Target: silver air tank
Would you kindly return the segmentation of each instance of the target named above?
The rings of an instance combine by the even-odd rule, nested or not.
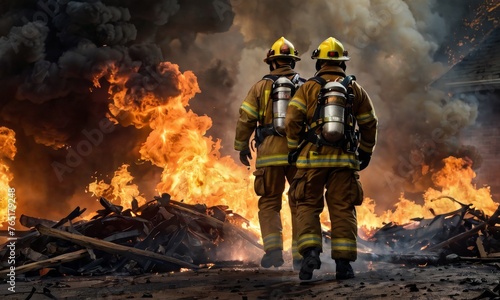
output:
[[[284,136],[285,134],[285,119],[286,113],[288,106],[290,100],[295,91],[295,86],[290,80],[285,77],[280,77],[274,82],[273,87],[272,93],[273,109],[273,125],[275,130],[279,135]]]
[[[321,91],[325,105],[321,108],[320,113],[323,122],[322,133],[321,133],[324,139],[329,142],[334,143],[340,140],[344,135],[344,114],[346,102],[346,88],[339,82],[329,82],[324,85]]]

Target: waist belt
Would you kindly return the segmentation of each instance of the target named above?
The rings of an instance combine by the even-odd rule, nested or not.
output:
[[[255,130],[255,137],[254,137],[256,144],[257,147],[263,142],[265,138],[272,135],[281,136],[275,129],[273,125],[271,124],[267,124],[269,125],[262,126],[258,126]]]
[[[318,147],[324,146],[337,147],[337,148],[342,147],[345,145],[345,138],[343,138],[336,142],[329,142],[325,140],[321,134],[315,134],[314,130],[310,130],[306,132],[304,139],[309,142],[317,146]]]

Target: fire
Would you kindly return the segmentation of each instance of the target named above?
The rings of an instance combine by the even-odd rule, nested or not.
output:
[[[149,162],[162,170],[160,182],[155,186],[158,194],[169,193],[173,199],[193,204],[202,203],[208,206],[226,205],[250,221],[250,228],[258,232],[258,199],[253,190],[253,171],[235,163],[231,157],[222,157],[220,153],[221,142],[205,135],[213,123],[208,116],[200,116],[187,108],[189,100],[200,91],[194,74],[188,71],[181,73],[177,65],[165,62],[158,67],[159,77],[176,78],[175,93],[160,99],[149,89],[129,91],[126,85],[127,79],[112,69],[109,78],[111,84],[110,93],[113,101],[110,105],[110,119],[125,126],[132,125],[138,128],[149,127],[151,131],[145,141],[141,144],[139,152],[141,159]],[[405,198],[403,193],[392,210],[385,211],[382,215],[377,215],[375,211],[376,205],[375,200],[367,197],[362,206],[357,207],[358,220],[361,237],[369,236],[371,232],[389,222],[411,225],[413,218],[431,218],[435,214],[441,214],[459,209],[460,205],[454,199],[483,211],[487,215],[491,215],[496,209],[499,203],[494,202],[488,187],[477,188],[472,182],[476,175],[469,160],[452,157],[444,159],[444,167],[433,176],[433,182],[438,189],[430,188],[423,194],[423,204],[418,204]],[[132,183],[134,177],[128,170],[129,165],[125,163],[116,170],[109,183],[96,180],[88,185],[88,191],[98,196],[102,196],[122,206],[126,209],[131,207],[131,200],[136,199],[140,205],[146,202],[137,185]],[[3,199],[7,199],[7,193],[12,176],[5,159],[13,160],[16,152],[14,131],[1,126],[0,131],[0,191]],[[290,247],[290,216],[286,197],[283,197],[283,227],[285,248]],[[1,201],[0,221],[5,222],[7,218],[6,201]],[[324,229],[328,230],[329,222],[326,211],[321,216]]]
[[[120,205],[125,209],[131,208],[131,203],[133,199],[137,200],[139,205],[146,203],[146,199],[140,194],[137,184],[132,184],[133,177],[128,170],[129,165],[124,164],[115,171],[114,176],[109,184],[104,182],[103,180],[93,182],[89,184],[88,191],[93,193],[95,195],[120,202]]]
[[[411,223],[411,219],[418,218],[431,218],[436,214],[442,214],[460,209],[460,204],[451,199],[455,199],[466,205],[471,205],[476,209],[481,210],[487,215],[492,215],[497,208],[499,204],[493,201],[489,187],[484,187],[478,188],[471,182],[476,175],[471,166],[471,162],[465,159],[452,157],[449,157],[444,160],[444,167],[433,175],[433,182],[440,190],[429,188],[423,195],[424,205],[417,204],[413,201],[406,199],[401,195],[398,202],[395,205],[395,209],[386,211],[379,217],[375,214],[375,202],[371,199],[365,199],[365,203],[357,209],[359,225],[363,230],[363,235],[369,236],[371,230],[379,228],[385,223],[392,222],[398,224],[406,224]]]
[[[447,196],[455,198],[465,204],[471,204],[477,209],[482,210],[487,215],[492,215],[497,208],[499,204],[493,201],[489,187],[476,188],[476,186],[472,184],[472,180],[476,175],[471,166],[471,162],[467,161],[468,160],[451,157],[444,160],[445,164],[444,168],[433,176],[434,181],[437,186],[441,187],[441,191],[430,189],[425,192],[424,197],[428,206],[433,208],[438,214],[459,208],[459,204],[449,201],[437,201],[433,202],[432,200],[442,196]]]
[[[15,135],[14,131],[8,128],[4,127],[0,127],[0,200],[0,227],[3,227],[3,225],[8,219],[8,210],[9,188],[10,188],[9,183],[13,178],[13,176],[9,170],[9,167],[6,160],[13,160],[17,151],[15,144]]]
[[[155,186],[158,194],[169,193],[173,199],[191,204],[202,203],[208,206],[226,205],[250,221],[250,228],[258,232],[258,199],[253,190],[253,171],[235,163],[231,157],[220,157],[220,140],[215,140],[205,135],[213,121],[207,116],[200,116],[187,108],[189,100],[200,92],[195,75],[189,71],[182,73],[177,65],[165,62],[157,68],[155,76],[160,85],[164,78],[176,79],[176,85],[168,87],[177,91],[164,97],[159,97],[153,93],[153,89],[131,90],[126,87],[127,78],[113,69],[109,78],[111,85],[109,89],[113,102],[110,106],[110,119],[125,126],[132,125],[138,128],[150,127],[151,131],[145,141],[141,144],[139,152],[142,160],[147,161],[162,170],[160,182]],[[471,183],[475,175],[469,162],[463,159],[449,157],[444,161],[445,167],[433,176],[434,184],[441,190],[430,189],[423,195],[424,204],[417,204],[401,195],[393,210],[385,211],[381,216],[375,213],[376,204],[374,199],[366,198],[362,206],[357,207],[357,211],[361,237],[370,236],[371,232],[387,223],[410,224],[413,218],[428,218],[433,216],[432,211],[437,214],[453,211],[459,208],[459,204],[446,198],[436,200],[444,196],[458,199],[490,214],[495,210],[498,204],[493,201],[487,187],[478,189]],[[135,198],[141,204],[146,201],[140,195],[137,185],[131,183],[134,178],[128,170],[128,165],[124,164],[115,173],[109,184],[98,180],[89,185],[89,190],[96,195],[105,197],[109,200],[117,202],[125,208],[129,208],[131,200]],[[290,215],[286,197],[283,196],[283,228],[285,248],[290,247],[291,234]],[[329,230],[328,216],[325,210],[321,216],[324,230]]]
[[[200,92],[195,75],[189,71],[182,73],[177,65],[165,62],[159,65],[154,76],[161,86],[163,78],[168,78],[171,86],[172,77],[176,79],[177,85],[168,87],[178,92],[163,98],[153,94],[153,89],[131,90],[126,87],[127,78],[123,77],[113,67],[109,79],[111,86],[109,90],[113,101],[110,105],[110,119],[123,125],[133,125],[138,128],[149,127],[151,131],[146,139],[141,145],[139,152],[142,159],[162,169],[161,179],[156,188],[157,194],[169,193],[173,199],[193,204],[202,203],[208,206],[226,205],[249,220],[254,228],[258,228],[257,201],[253,188],[253,179],[251,171],[237,164],[229,157],[220,157],[220,140],[215,141],[210,137],[205,136],[207,131],[213,125],[209,116],[200,116],[187,108],[190,99]],[[115,174],[110,184],[96,181],[89,185],[89,191],[99,196],[104,196],[109,200],[117,202],[125,208],[129,207],[132,197],[138,198],[139,192],[136,185],[130,185],[133,177],[127,170],[127,166],[123,165]]]
[[[158,85],[168,84],[168,92],[161,96],[154,93],[154,85],[147,85],[142,89],[132,89],[127,86],[127,76],[119,72],[114,66],[110,66],[108,71],[109,91],[112,101],[109,105],[109,118],[118,124],[150,129],[149,135],[140,145],[138,153],[141,159],[161,169],[161,176],[155,191],[158,195],[169,193],[173,199],[192,204],[201,203],[208,206],[225,205],[251,222],[249,228],[258,233],[259,224],[258,215],[258,197],[254,194],[252,170],[236,163],[231,157],[222,157],[220,153],[221,141],[205,135],[212,125],[211,117],[198,115],[188,108],[189,100],[200,92],[195,75],[189,71],[182,73],[177,65],[165,62],[158,66],[155,76]],[[413,218],[431,218],[435,214],[445,213],[459,209],[460,205],[454,199],[483,211],[487,215],[491,215],[499,205],[492,198],[488,187],[477,188],[472,182],[475,177],[470,161],[449,156],[444,162],[444,167],[433,175],[433,181],[436,188],[430,188],[423,195],[423,204],[418,204],[405,198],[403,193],[393,208],[377,216],[375,200],[367,197],[362,205],[357,208],[360,237],[369,236],[371,232],[390,222],[412,226]],[[136,199],[140,205],[146,202],[137,185],[133,183],[134,177],[128,170],[129,165],[124,162],[115,172],[109,183],[96,180],[88,185],[88,191],[112,201],[126,209],[131,207],[131,200]],[[16,152],[14,131],[0,126],[0,192],[6,200],[10,182],[13,177],[5,160],[13,160]],[[283,223],[284,245],[287,250],[290,246],[291,234],[290,215],[286,196],[283,196]],[[0,221],[6,222],[6,201],[1,201]],[[329,221],[326,210],[321,216],[324,230],[329,230]]]

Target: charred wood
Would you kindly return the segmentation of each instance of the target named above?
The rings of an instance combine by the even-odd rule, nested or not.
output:
[[[251,236],[246,232],[239,228],[227,222],[223,222],[215,218],[184,206],[180,206],[175,204],[170,204],[166,209],[177,213],[183,214],[188,214],[188,216],[199,218],[201,219],[209,225],[213,227],[221,230],[229,234],[236,234],[240,236],[246,240],[259,249],[263,249],[263,246],[256,241],[255,237]]]
[[[133,258],[142,258],[171,263],[183,267],[195,269],[199,268],[199,267],[181,260],[152,252],[129,247],[86,236],[74,234],[60,230],[43,226],[39,224],[36,228],[40,233],[44,235],[58,238],[72,242],[81,246],[104,251],[111,253],[120,254],[126,256],[130,256]]]
[[[486,221],[467,231],[460,234],[454,236],[440,243],[426,249],[426,250],[431,252],[440,250],[440,249],[467,238],[472,236],[476,234],[480,231],[485,229],[488,226],[495,226],[496,223],[500,222],[499,218],[500,214],[500,205],[493,215]]]
[[[53,266],[57,266],[63,263],[73,261],[79,259],[88,255],[87,251],[84,249],[80,250],[73,252],[67,253],[51,258],[36,262],[16,267],[16,274],[22,274],[31,271],[38,270],[42,268],[45,268]],[[5,277],[11,269],[0,270],[0,276]]]

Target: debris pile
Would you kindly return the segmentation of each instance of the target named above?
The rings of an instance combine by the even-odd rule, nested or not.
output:
[[[437,215],[433,218],[429,219],[420,218],[414,219],[408,224],[398,225],[390,223],[377,230],[371,237],[360,240],[361,248],[359,252],[361,258],[368,260],[378,260],[396,263],[415,264],[443,264],[460,261],[500,262],[500,205],[492,216],[487,216],[481,211],[474,208],[470,205],[461,203],[454,198],[443,196],[442,198],[447,198],[460,204],[461,208],[455,211],[444,214]]]
[[[233,212],[226,206],[207,207],[201,204],[192,205],[170,199],[170,195],[164,194],[141,206],[134,199],[131,209],[123,210],[123,207],[116,205],[101,197],[100,202],[103,207],[91,219],[73,223],[74,219],[81,215],[85,210],[78,207],[66,217],[57,222],[21,215],[20,224],[30,229],[16,239],[16,274],[38,275],[49,272],[68,275],[137,274],[148,272],[163,272],[178,271],[183,268],[196,269],[209,264],[236,264],[236,261],[227,261],[228,249],[252,248],[262,252],[262,247],[258,242],[260,237],[249,229],[249,222],[241,216]],[[9,271],[9,249],[4,246],[0,251],[0,275]]]
[[[72,222],[86,210],[78,207],[67,216],[58,222],[21,215],[20,223],[30,229],[16,240],[16,274],[41,275],[50,272],[61,275],[139,274],[153,272],[167,272],[218,266],[257,267],[252,263],[229,259],[228,253],[234,253],[241,249],[246,253],[258,250],[257,256],[262,255],[263,248],[258,234],[250,229],[249,221],[232,211],[226,206],[208,206],[201,204],[192,205],[170,199],[170,195],[164,194],[141,206],[134,200],[129,210],[100,197],[102,208],[89,220]],[[408,224],[398,225],[391,223],[385,225],[369,237],[359,239],[359,259],[413,265],[439,265],[460,261],[500,262],[500,206],[491,217],[450,197],[446,197],[461,204],[461,208],[449,213],[437,215],[431,219],[414,219]],[[8,257],[12,255],[6,243],[0,251],[0,274],[6,275],[9,270]],[[330,233],[324,232],[325,244],[329,244]]]

